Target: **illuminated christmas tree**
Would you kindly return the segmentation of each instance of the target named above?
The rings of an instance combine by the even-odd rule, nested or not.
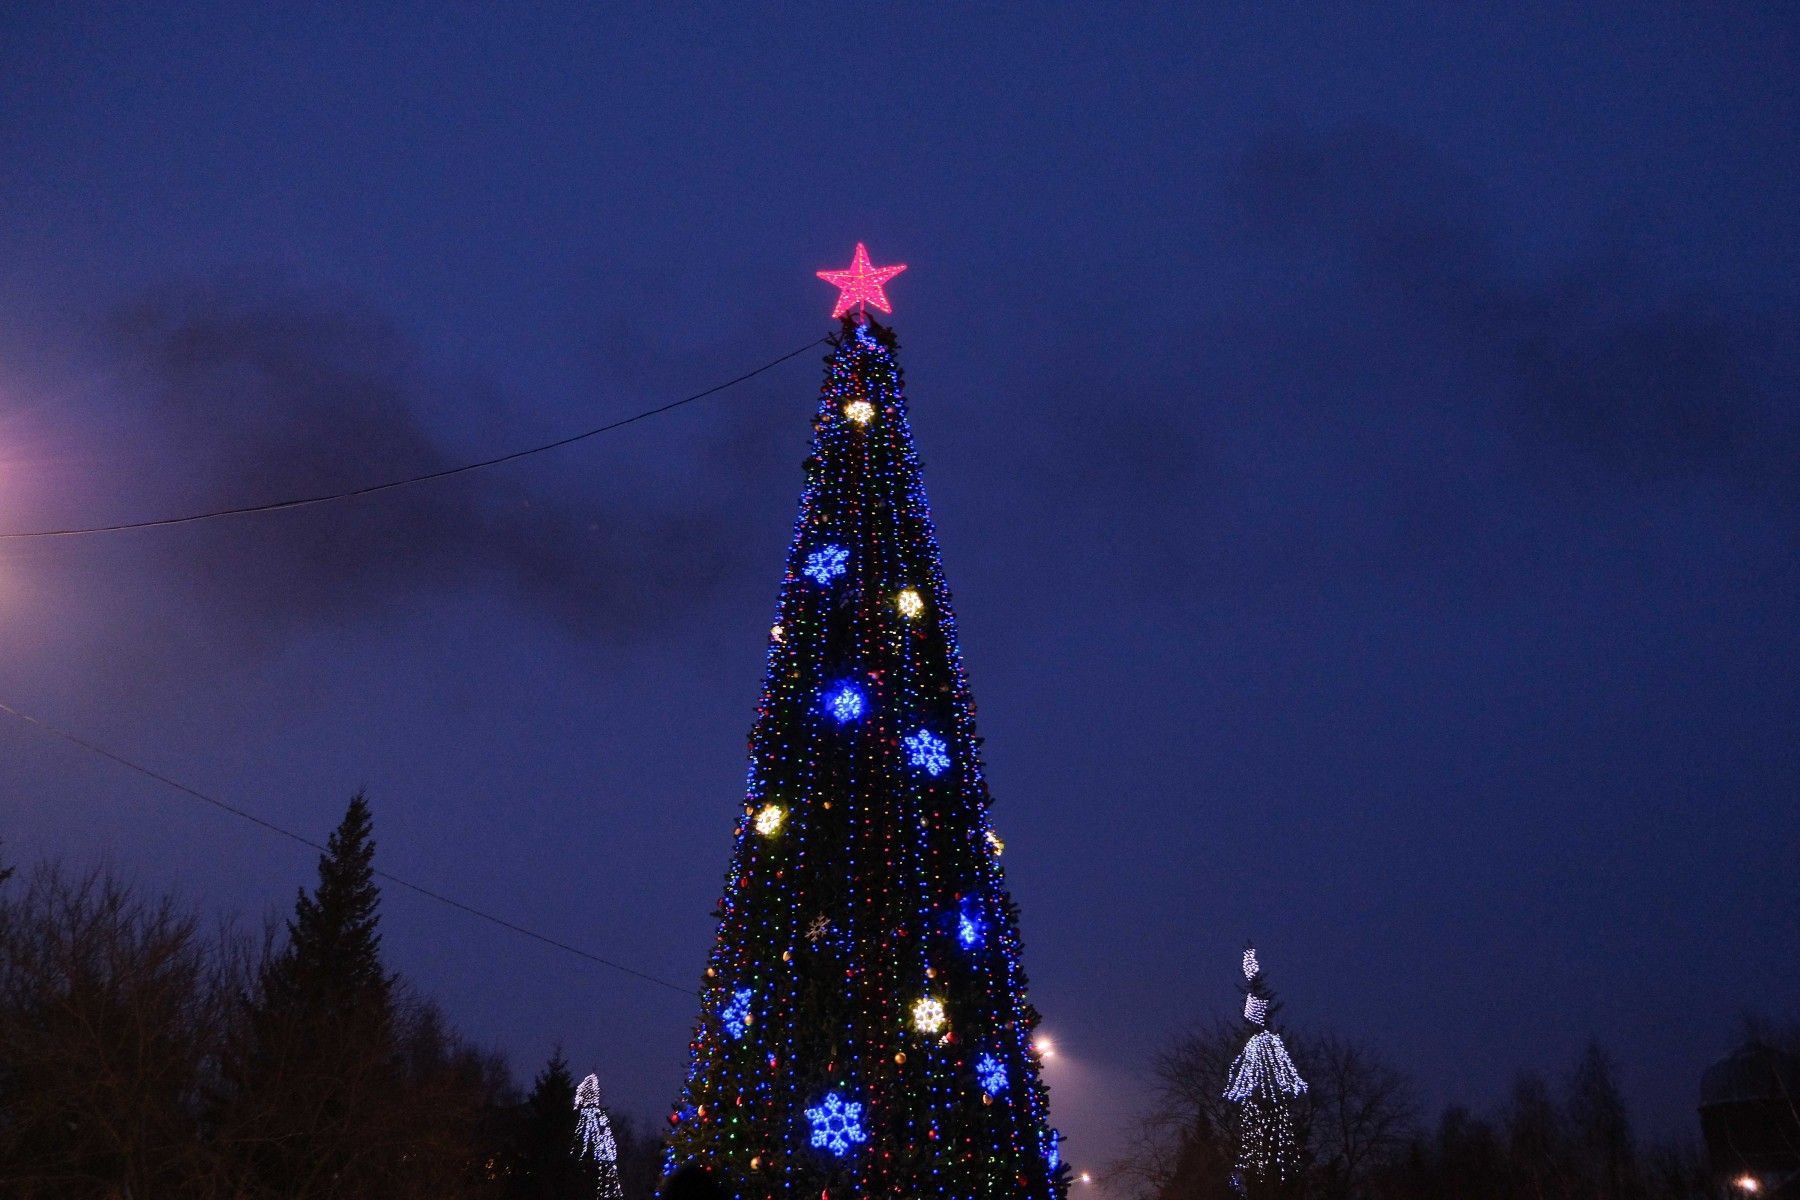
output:
[[[1237,1160],[1232,1184],[1250,1200],[1285,1195],[1298,1176],[1299,1152],[1294,1107],[1308,1090],[1279,1035],[1269,1027],[1279,1006],[1264,979],[1254,946],[1246,946],[1242,958],[1244,1001],[1243,1016],[1254,1031],[1229,1069],[1225,1098],[1239,1105]]]
[[[765,686],[752,732],[746,799],[722,896],[685,1091],[673,1114],[669,1168],[700,1163],[738,1198],[1055,1198],[1067,1187],[1031,1035],[1039,1017],[1027,1000],[1015,906],[1006,892],[952,612],[912,438],[893,333],[866,317],[867,306],[890,312],[881,285],[904,267],[873,268],[860,244],[850,270],[819,273],[842,289],[835,315],[844,319],[825,375],[795,531],[768,645]]]

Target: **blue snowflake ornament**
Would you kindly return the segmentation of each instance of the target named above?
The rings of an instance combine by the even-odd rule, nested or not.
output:
[[[807,558],[802,572],[821,586],[829,586],[833,580],[844,575],[847,570],[849,551],[843,547],[832,544],[812,552]]]
[[[984,1092],[990,1095],[998,1095],[1005,1091],[1008,1082],[1004,1066],[997,1057],[990,1053],[982,1053],[975,1062],[975,1071],[977,1080]]]
[[[859,1102],[846,1102],[834,1092],[827,1094],[822,1104],[804,1111],[812,1125],[811,1146],[826,1149],[835,1156],[844,1157],[854,1144],[864,1143],[868,1139],[861,1122],[863,1104]]]
[[[752,989],[744,988],[735,991],[731,999],[722,1010],[721,1016],[726,1031],[735,1039],[742,1038],[750,1023],[750,1007],[753,994]]]
[[[928,730],[920,729],[917,733],[903,738],[902,743],[906,750],[909,764],[922,769],[934,777],[943,773],[951,764],[946,742]]]
[[[957,921],[957,940],[963,949],[972,950],[981,943],[985,930],[985,923],[978,908],[975,904],[973,898],[966,898],[962,902]]]
[[[867,702],[863,692],[854,682],[844,681],[830,687],[824,697],[825,708],[839,724],[847,724],[860,718],[866,710]]]

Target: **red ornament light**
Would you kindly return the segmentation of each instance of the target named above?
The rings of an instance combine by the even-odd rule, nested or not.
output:
[[[854,306],[861,312],[866,304],[886,313],[891,313],[892,309],[884,293],[883,284],[906,269],[904,264],[877,268],[872,266],[864,244],[859,242],[856,247],[852,263],[847,269],[839,271],[817,271],[817,276],[838,287],[840,293],[832,314],[834,318],[842,316]]]

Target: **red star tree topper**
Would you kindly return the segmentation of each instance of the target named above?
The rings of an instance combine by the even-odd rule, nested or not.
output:
[[[885,283],[906,269],[904,264],[876,268],[872,266],[864,244],[858,242],[851,265],[847,269],[836,271],[817,271],[817,275],[841,290],[832,314],[834,318],[842,316],[854,306],[861,312],[866,304],[891,315],[892,310],[882,288]]]

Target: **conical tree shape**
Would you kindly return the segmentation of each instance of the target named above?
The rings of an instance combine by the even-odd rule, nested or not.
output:
[[[699,1162],[738,1198],[1056,1197],[1067,1189],[1030,1035],[1038,1016],[1027,1001],[1015,908],[1006,892],[952,612],[910,430],[892,333],[852,316],[836,339],[820,400],[796,527],[770,640],[765,687],[752,733],[746,803],[719,908],[720,926],[706,975],[687,1088],[672,1118],[670,1168]]]

